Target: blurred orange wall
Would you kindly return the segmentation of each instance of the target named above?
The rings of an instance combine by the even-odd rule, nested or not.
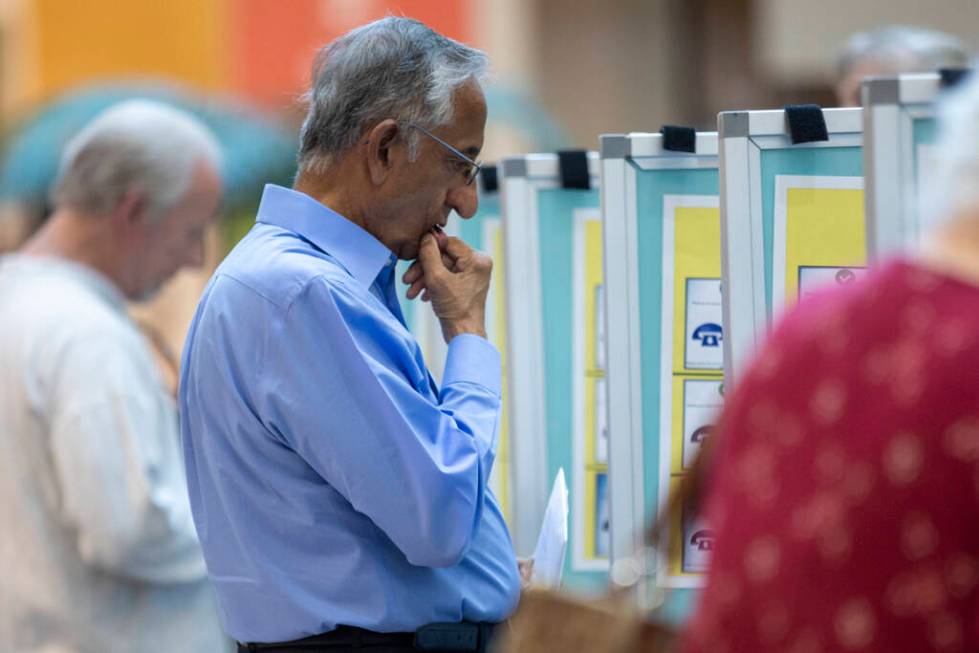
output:
[[[34,0],[37,31],[37,68],[40,79],[40,92],[44,98],[91,79],[126,76],[164,76],[178,79],[204,90],[228,89],[227,4],[230,0]]]
[[[356,26],[390,14],[411,16],[455,39],[470,42],[474,35],[474,0],[18,0],[30,18],[17,27],[33,32],[31,52],[21,54],[31,62],[30,89],[17,95],[31,104],[84,82],[113,77],[170,77],[202,90],[234,91],[274,110],[288,107],[308,84],[310,67],[316,51],[324,44]]]
[[[353,28],[389,14],[403,15],[418,19],[449,37],[467,42],[472,38],[474,0],[291,0],[236,0],[231,6],[233,89],[271,108],[287,106],[308,86],[312,61],[320,47]]]

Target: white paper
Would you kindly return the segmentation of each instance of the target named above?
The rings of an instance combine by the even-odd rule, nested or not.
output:
[[[602,558],[608,558],[610,545],[610,527],[608,497],[608,474],[601,473],[595,475],[595,484],[596,509],[595,518],[596,522],[594,531],[595,535],[594,551],[596,556]]]
[[[843,287],[853,283],[866,274],[865,268],[857,266],[843,267],[815,266],[799,267],[799,289],[798,296],[800,301],[806,299],[812,295],[824,290],[834,287]]]
[[[712,369],[719,370],[723,368],[723,349],[721,279],[701,278],[687,278],[686,283],[686,320],[685,369]]]
[[[608,450],[609,444],[608,421],[607,390],[606,378],[595,379],[594,389],[595,397],[595,418],[594,458],[596,462],[604,464],[608,462]]]
[[[723,397],[721,393],[722,380],[693,380],[689,379],[683,381],[683,402],[684,406],[683,421],[683,439],[682,463],[684,469],[690,469],[703,444],[712,433],[717,418],[723,406]]]
[[[907,245],[914,246],[920,242],[921,236],[930,225],[926,225],[925,221],[930,214],[928,207],[932,199],[930,190],[935,188],[938,181],[938,175],[937,171],[941,169],[938,163],[938,148],[933,144],[922,143],[917,146],[916,169],[916,183],[915,188],[916,194],[917,224],[904,224],[908,238]]]
[[[710,558],[714,548],[715,536],[713,531],[708,528],[706,523],[702,518],[688,519],[684,518],[683,530],[684,534],[684,547],[681,568],[684,573],[703,573],[708,570]]]
[[[597,285],[594,289],[595,321],[594,328],[595,336],[594,365],[596,369],[605,371],[606,367],[606,351],[607,345],[606,340],[606,311],[605,292],[604,285]]]
[[[535,586],[555,588],[560,585],[568,539],[568,491],[563,468],[557,474],[543,519],[537,544],[532,557],[533,563],[531,582]]]

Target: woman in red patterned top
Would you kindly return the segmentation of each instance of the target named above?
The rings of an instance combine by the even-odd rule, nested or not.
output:
[[[684,653],[880,651],[884,652],[979,651],[979,80],[972,80],[943,106],[940,184],[932,204],[942,221],[919,257],[886,264],[852,287],[803,302],[782,321],[730,397],[712,458],[704,506],[718,538],[703,600],[685,632],[681,648]]]

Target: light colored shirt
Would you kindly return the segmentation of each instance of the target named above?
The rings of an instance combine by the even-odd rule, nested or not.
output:
[[[497,500],[488,488],[500,411],[500,355],[488,341],[475,335],[458,335],[449,345],[441,389],[434,384],[416,342],[403,323],[393,280],[395,256],[369,233],[304,194],[271,185],[266,187],[255,225],[217,270],[202,298],[185,347],[180,395],[183,437],[192,507],[227,632],[239,641],[282,641],[323,633],[343,624],[384,632],[411,631],[430,622],[501,621],[515,608],[520,588],[515,555]]]
[[[180,452],[174,401],[165,392],[144,340],[126,314],[122,295],[103,277],[90,269],[57,259],[11,255],[0,259],[0,538],[0,651],[152,651],[164,645],[183,651],[216,651],[226,647],[191,519]]]

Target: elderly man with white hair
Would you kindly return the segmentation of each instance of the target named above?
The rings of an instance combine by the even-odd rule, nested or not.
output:
[[[861,82],[866,77],[937,71],[944,68],[965,68],[969,62],[969,49],[961,40],[949,34],[931,29],[908,26],[888,26],[851,35],[837,57],[837,77],[836,94],[840,106],[861,106],[860,94]]]
[[[477,209],[476,178],[487,109],[480,83],[487,64],[484,54],[440,35],[415,20],[391,17],[354,30],[326,47],[317,59],[299,153],[300,171],[293,189],[267,186],[254,227],[215,272],[198,307],[185,348],[180,392],[181,426],[194,515],[227,632],[240,642],[240,650],[443,650],[484,650],[494,626],[513,611],[521,589],[517,563],[500,507],[488,484],[496,449],[500,407],[501,368],[499,352],[485,339],[485,304],[491,265],[488,257],[441,233],[452,211],[468,219]],[[394,276],[397,259],[416,259],[405,276],[410,299],[423,292],[439,319],[448,350],[441,388],[434,382],[399,308]]]
[[[166,647],[202,653],[226,649],[191,516],[179,446],[177,416],[173,399],[165,390],[147,346],[126,312],[126,301],[151,296],[180,266],[202,264],[204,228],[215,214],[222,194],[219,149],[212,136],[190,116],[158,103],[131,100],[104,111],[67,144],[52,195],[55,210],[45,226],[17,252],[0,259],[0,509],[4,533],[0,541],[0,649],[7,651],[148,651]]]

